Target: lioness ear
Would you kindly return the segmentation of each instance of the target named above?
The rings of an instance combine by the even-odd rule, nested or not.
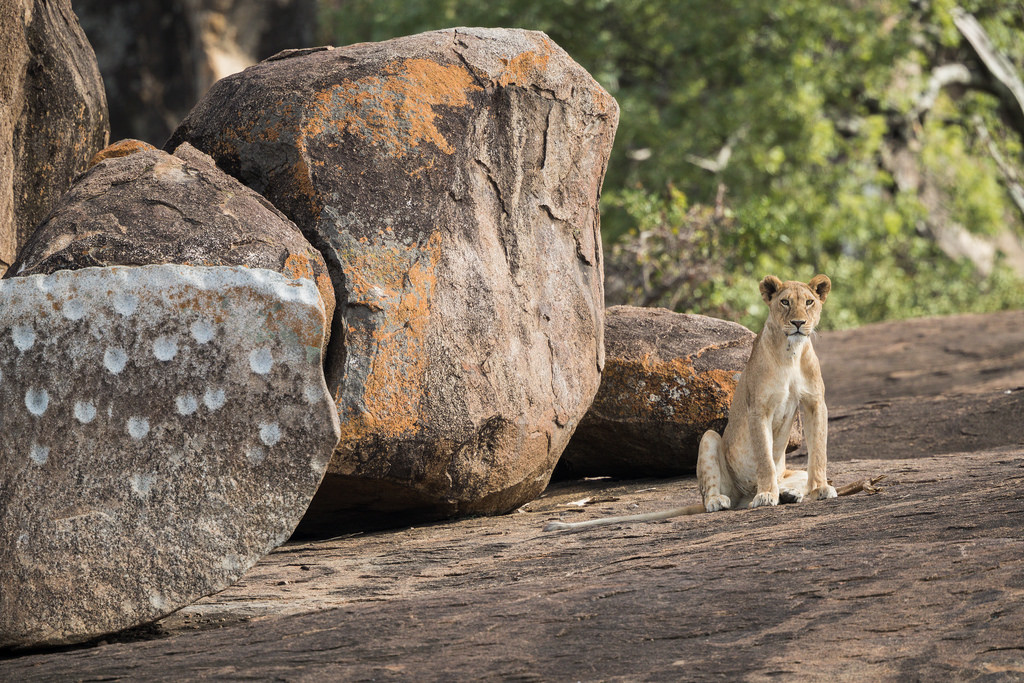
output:
[[[814,291],[821,302],[824,303],[831,289],[831,282],[829,278],[823,274],[819,274],[812,278],[807,285]]]
[[[760,292],[765,302],[770,304],[772,297],[782,288],[782,281],[778,278],[769,274],[768,276],[764,277],[760,283]]]

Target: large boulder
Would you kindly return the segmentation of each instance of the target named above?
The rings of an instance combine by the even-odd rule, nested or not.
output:
[[[238,267],[163,266],[95,268],[0,280],[0,552],[0,647],[71,643],[154,620],[231,584],[262,556],[289,537],[312,498],[335,447],[340,427],[322,376],[321,351],[327,325],[317,291],[309,280],[292,280],[271,271]]]
[[[600,390],[562,457],[558,476],[607,476],[634,477],[691,474],[695,468],[700,439],[707,429],[724,430],[738,377],[749,357],[755,335],[742,325],[704,316],[674,313],[665,309],[616,306],[606,310],[606,364]]]
[[[69,0],[6,0],[0,3],[0,105],[0,275],[14,262],[18,250],[78,173],[84,170],[95,152],[106,145],[109,131],[105,94],[95,56],[71,9]]]
[[[186,144],[171,155],[134,140],[118,142],[96,154],[96,164],[76,182],[26,244],[6,276],[22,276],[97,266],[174,264],[241,266],[274,270],[290,277],[312,279],[321,294],[328,322],[333,315],[334,294],[323,258],[306,240],[296,226],[262,197],[218,169],[211,158]]]
[[[425,509],[442,514],[505,512],[542,492],[559,456],[597,390],[603,359],[603,293],[598,198],[618,116],[617,103],[579,66],[541,32],[460,28],[370,44],[286,52],[217,83],[173,134],[168,149],[187,141],[213,156],[220,166],[263,194],[294,221],[326,257],[339,301],[326,369],[343,427],[343,436],[318,499],[327,505]]]

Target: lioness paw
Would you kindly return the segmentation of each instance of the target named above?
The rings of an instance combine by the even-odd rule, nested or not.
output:
[[[826,485],[813,489],[808,494],[810,498],[817,500],[823,500],[837,497],[836,489],[832,486],[826,484]]]
[[[724,495],[718,494],[710,496],[704,501],[705,509],[708,512],[716,512],[722,510],[731,508],[731,502],[730,498]]]
[[[799,503],[803,501],[804,495],[801,491],[790,488],[780,488],[779,495],[779,502],[784,504],[795,503]]]
[[[760,492],[755,495],[748,507],[751,508],[755,508],[763,506],[774,506],[778,504],[780,495],[769,492]]]

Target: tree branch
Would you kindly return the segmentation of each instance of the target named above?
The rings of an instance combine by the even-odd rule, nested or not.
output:
[[[910,120],[918,120],[933,107],[938,96],[942,89],[953,85],[974,86],[980,85],[979,79],[969,68],[962,64],[955,63],[939,66],[933,69],[927,88],[917,99],[913,108],[909,113]]]
[[[1024,187],[1021,183],[1017,170],[1004,159],[980,116],[975,115],[972,120],[977,130],[979,138],[986,146],[990,155],[1002,174],[1010,196],[1015,205],[1024,218]]]
[[[974,16],[959,8],[955,8],[952,13],[954,24],[969,44],[993,81],[993,91],[1002,101],[1020,135],[1024,138],[1024,84],[1009,59],[995,48],[986,32]]]
[[[688,154],[684,157],[686,161],[712,173],[717,174],[725,170],[731,158],[734,146],[740,142],[746,136],[749,131],[749,125],[744,125],[729,137],[714,159],[706,158]]]

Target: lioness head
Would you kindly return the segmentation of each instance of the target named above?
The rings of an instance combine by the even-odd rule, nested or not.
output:
[[[776,326],[792,341],[802,341],[813,332],[819,321],[822,307],[831,288],[831,282],[827,276],[818,274],[807,283],[795,281],[782,282],[778,277],[768,275],[760,283],[760,291],[764,300],[769,306],[768,324]]]

